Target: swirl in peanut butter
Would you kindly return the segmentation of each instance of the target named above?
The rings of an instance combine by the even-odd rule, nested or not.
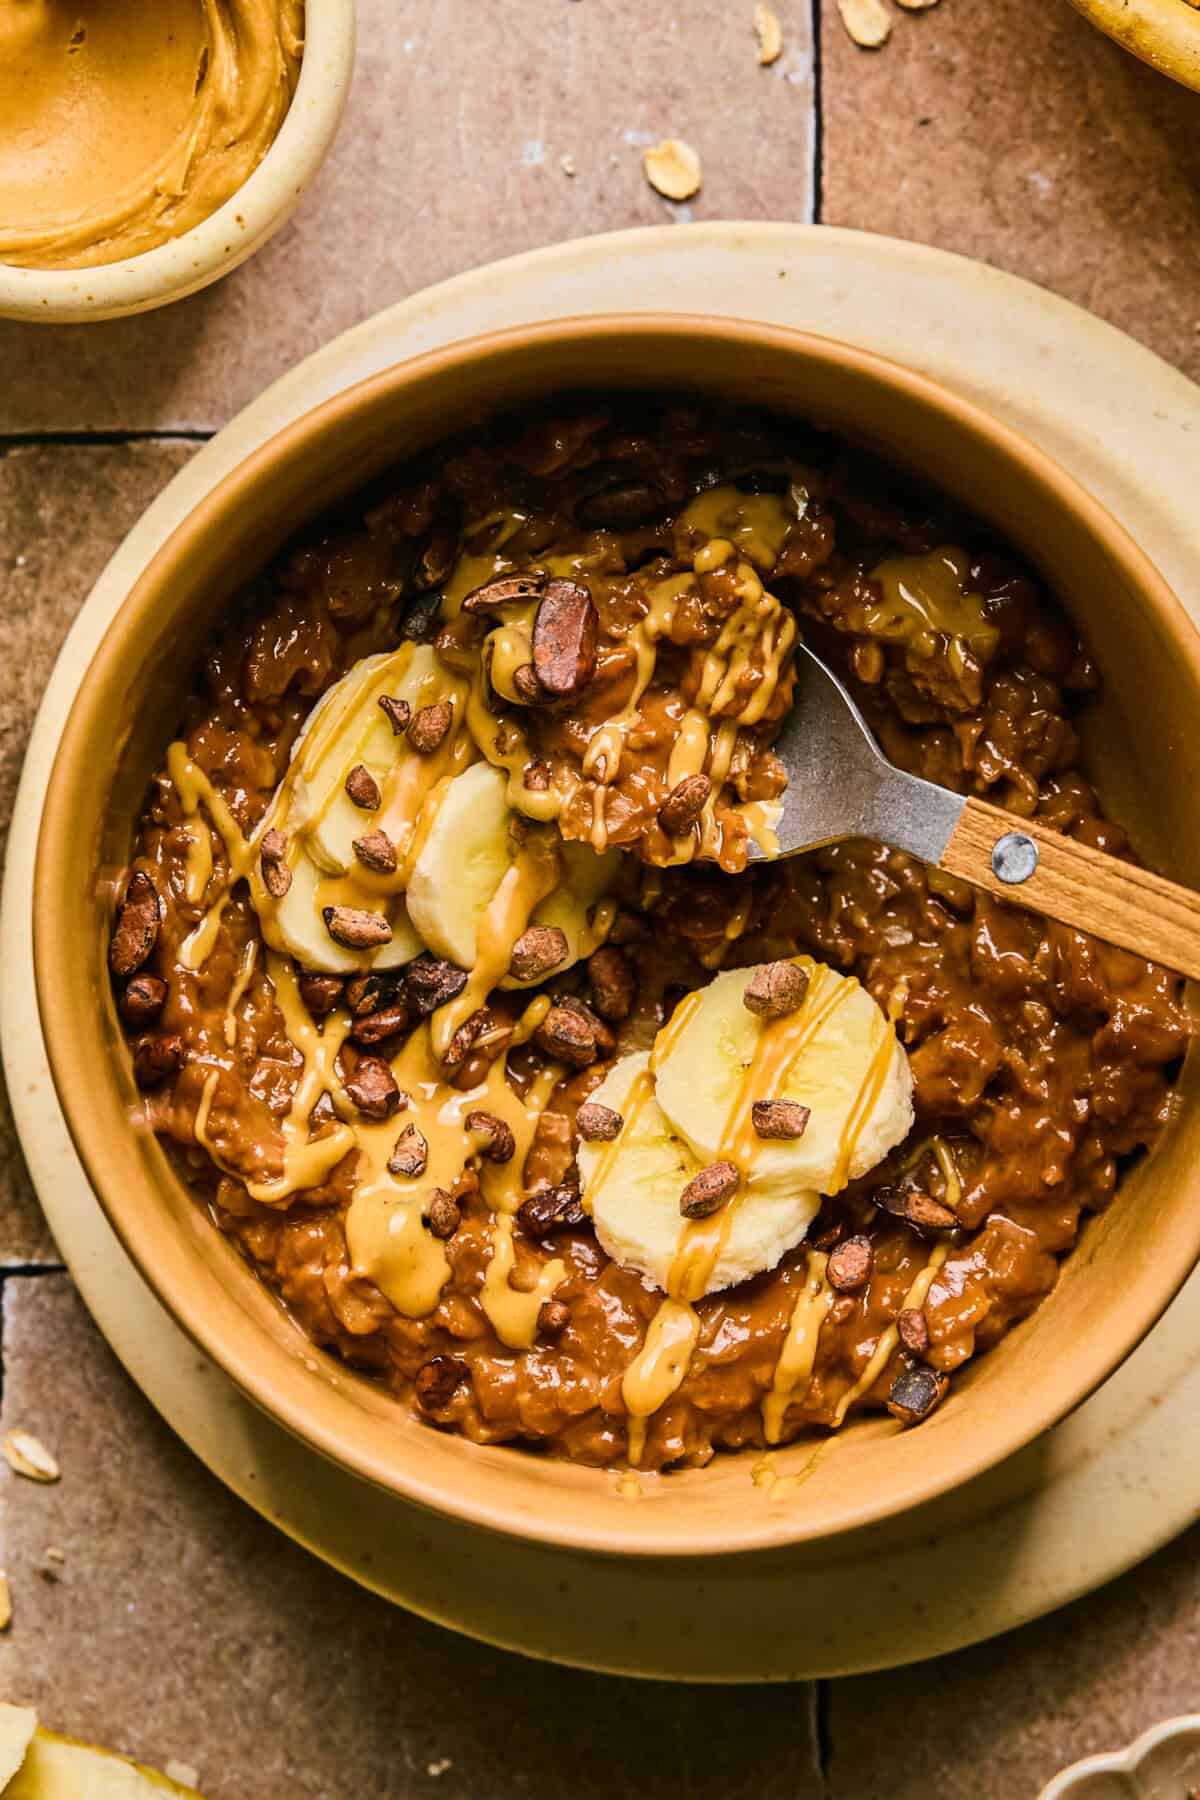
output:
[[[301,0],[59,0],[0,0],[0,262],[40,269],[86,268],[132,258],[178,237],[210,216],[240,189],[272,145],[292,101],[302,56],[304,15]]]

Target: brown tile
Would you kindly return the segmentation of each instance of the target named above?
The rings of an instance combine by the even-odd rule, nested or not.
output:
[[[333,153],[288,228],[245,267],[207,292],[155,314],[93,326],[51,327],[0,323],[0,431],[218,426],[288,367],[346,327],[430,283],[498,257],[598,230],[663,222],[677,214],[645,185],[638,146],[666,134],[689,137],[704,157],[705,186],[690,211],[701,217],[810,216],[812,110],[809,0],[776,0],[788,32],[785,56],[769,71],[757,67],[749,0],[689,0],[688,7],[633,7],[628,0],[497,0],[466,8],[432,0],[359,0],[359,59],[351,100]],[[575,157],[575,178],[562,173],[561,156]]]
[[[831,0],[823,7],[823,220],[896,235],[976,256],[1053,288],[1125,329],[1195,376],[1200,373],[1200,306],[1194,277],[1196,236],[1200,228],[1200,96],[1175,86],[1114,46],[1066,4],[1034,0],[945,0],[929,12],[897,16],[892,38],[880,52],[865,52],[851,44]]]
[[[11,808],[32,721],[61,642],[96,577],[122,537],[160,489],[194,452],[191,445],[148,443],[143,444],[78,446],[27,445],[0,452],[0,586],[5,600],[0,612],[0,665],[6,671],[0,705],[0,855],[6,841]],[[17,1143],[6,1098],[0,1084],[0,1264],[53,1259],[56,1253],[32,1190]]]
[[[829,1710],[830,1800],[976,1800],[1030,1800],[1057,1770],[1086,1755],[1121,1747],[1165,1717],[1195,1710],[1197,1654],[1200,1649],[1200,1529],[1193,1530],[1118,1582],[1044,1620],[967,1651],[908,1669],[833,1683]]]
[[[163,1425],[114,1363],[65,1276],[13,1277],[5,1284],[3,1429],[31,1429],[57,1454],[62,1482],[44,1487],[0,1473],[7,1508],[7,1567],[13,1589],[14,1623],[0,1650],[2,1692],[36,1706],[48,1724],[159,1761],[173,1756],[197,1767],[210,1800],[352,1800],[437,1795],[439,1800],[599,1800],[625,1794],[673,1790],[697,1800],[752,1793],[761,1800],[817,1800],[808,1689],[668,1687],[586,1675],[540,1665],[457,1638],[367,1595],[298,1549],[226,1492]],[[47,1545],[66,1553],[59,1581],[45,1580]]]

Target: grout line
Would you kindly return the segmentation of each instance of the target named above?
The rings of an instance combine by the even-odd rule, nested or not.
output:
[[[828,1678],[819,1678],[816,1682],[814,1717],[818,1768],[825,1800],[830,1800],[832,1793],[830,1774],[833,1755],[832,1732],[832,1681]]]
[[[822,0],[812,0],[811,9],[813,103],[812,178],[811,219],[815,224],[822,221],[824,195],[823,190],[823,67],[822,44]]]
[[[167,430],[85,430],[35,431],[0,433],[0,458],[17,447],[105,447],[146,442],[178,442],[204,444],[216,434],[212,429],[181,429]]]

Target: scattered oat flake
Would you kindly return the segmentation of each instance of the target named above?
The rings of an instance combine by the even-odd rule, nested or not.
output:
[[[938,3],[938,0],[898,0],[898,4],[906,10],[925,10]],[[1194,0],[1195,4],[1200,4],[1200,0]]]
[[[685,201],[697,193],[702,185],[702,172],[700,158],[696,150],[683,139],[666,138],[643,152],[643,167],[647,179],[659,194],[674,201]]]
[[[781,24],[775,12],[767,5],[760,3],[754,8],[754,28],[758,41],[758,60],[760,65],[768,66],[774,63],[782,53],[783,39]]]
[[[560,168],[565,176],[574,177],[577,172],[577,165],[574,155],[567,153],[560,157]]]
[[[199,1772],[195,1767],[187,1763],[173,1759],[169,1759],[165,1766],[164,1772],[168,1779],[182,1786],[195,1788],[199,1779]]]
[[[6,1631],[10,1626],[12,1619],[12,1609],[10,1585],[6,1574],[0,1572],[0,1632]]]
[[[865,48],[877,48],[884,44],[890,35],[892,27],[891,15],[882,0],[838,0],[839,12],[847,32],[856,44]]]
[[[3,1442],[4,1455],[10,1467],[16,1474],[39,1482],[50,1483],[57,1481],[62,1473],[54,1456],[37,1438],[26,1432],[15,1431],[6,1435]]]
[[[448,1758],[441,1758],[430,1762],[427,1766],[427,1774],[432,1777],[439,1777],[448,1772],[453,1766],[452,1760]]]

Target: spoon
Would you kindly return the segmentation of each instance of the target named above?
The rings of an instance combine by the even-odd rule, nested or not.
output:
[[[883,756],[864,718],[843,684],[805,644],[798,644],[796,700],[774,748],[789,778],[776,831],[783,856],[855,837],[870,838],[909,853],[999,897],[1079,929],[1193,978],[1200,979],[1200,894],[974,797],[967,797],[898,769]]]

